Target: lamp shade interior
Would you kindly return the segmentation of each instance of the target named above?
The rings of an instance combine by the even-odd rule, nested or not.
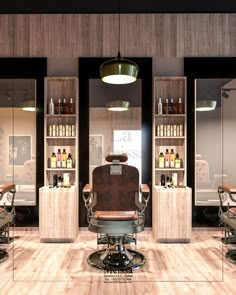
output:
[[[214,100],[203,100],[201,101],[197,101],[196,104],[196,111],[211,111],[215,109],[217,104],[218,103]]]

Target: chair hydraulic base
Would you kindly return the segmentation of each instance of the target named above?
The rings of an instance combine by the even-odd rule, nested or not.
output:
[[[226,244],[236,244],[236,230],[233,230],[232,228],[225,226],[224,235],[224,236],[225,237],[221,238],[222,242],[224,242]]]
[[[9,256],[6,250],[0,249],[0,263],[6,260],[6,258],[7,260]]]
[[[225,256],[227,260],[231,262],[232,263],[236,263],[236,249],[232,249],[228,250]]]
[[[91,254],[88,258],[88,263],[92,266],[100,269],[107,270],[123,270],[137,269],[144,265],[145,261],[145,259],[144,255],[134,250],[129,249],[125,248],[122,244],[118,244],[105,249],[99,250]]]

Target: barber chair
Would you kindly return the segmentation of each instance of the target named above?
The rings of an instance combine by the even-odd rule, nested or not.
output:
[[[145,216],[144,212],[150,197],[149,187],[145,184],[139,185],[139,172],[137,168],[124,164],[127,160],[127,154],[110,154],[105,158],[109,164],[97,167],[93,170],[92,177],[92,186],[88,183],[83,189],[83,198],[87,209],[88,229],[92,232],[97,233],[97,244],[107,244],[106,248],[97,251],[89,255],[88,262],[90,265],[99,269],[112,270],[124,270],[137,269],[145,264],[145,258],[143,254],[124,246],[132,243],[136,245],[136,234],[144,230],[144,224]]]
[[[0,201],[4,195],[4,194],[8,194],[7,198],[11,201],[11,205],[6,207],[7,206],[0,207],[0,244],[5,243],[9,244],[10,240],[10,234],[9,236],[10,226],[13,222],[14,216],[15,218],[15,213],[14,200],[16,191],[15,186],[14,184],[6,184],[1,186],[0,187]],[[0,263],[8,258],[8,254],[6,250],[0,249]]]
[[[218,186],[218,192],[220,200],[219,213],[220,220],[224,227],[224,239],[223,239],[226,244],[232,244],[236,243],[236,207],[230,206],[224,206],[223,203],[227,196],[228,195],[231,201],[235,202],[236,204],[236,196],[234,196],[236,193],[236,187],[227,184],[223,184]],[[230,261],[234,263],[236,263],[236,249],[230,249],[226,254],[226,258]]]

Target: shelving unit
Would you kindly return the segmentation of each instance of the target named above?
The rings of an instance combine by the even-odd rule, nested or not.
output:
[[[187,139],[186,98],[186,77],[154,77],[153,82],[153,92],[154,96],[153,101],[153,164],[153,193],[152,214],[153,218],[152,223],[153,236],[157,242],[189,242],[191,237],[191,188],[186,188],[187,178],[186,168],[187,166],[187,150],[186,143]],[[169,104],[172,97],[175,105],[181,97],[182,105],[182,113],[158,114],[157,106],[160,97],[164,104],[167,97]],[[175,156],[178,152],[180,159],[180,168],[172,167],[159,168],[159,157],[160,153],[165,154],[167,148],[169,153],[173,149]],[[177,186],[174,188],[169,188],[165,186],[161,186],[161,176],[166,180],[167,178],[172,179],[173,173],[177,174]]]
[[[44,132],[45,136],[44,145],[44,187],[40,188],[39,193],[39,216],[40,238],[41,242],[72,242],[76,239],[78,232],[78,173],[79,169],[78,156],[79,149],[78,144],[78,77],[45,77],[44,105]],[[57,154],[59,148],[62,154],[64,148],[68,157],[69,152],[72,156],[72,168],[60,167],[52,168],[50,158],[53,153]],[[72,98],[73,103],[73,111],[65,113],[62,108],[59,113],[49,114],[49,104],[52,97],[55,106],[59,99],[63,104],[65,98],[68,104]],[[53,181],[54,175],[63,178],[65,172],[70,174],[70,187],[53,187]]]
[[[53,184],[53,175],[61,176],[62,178],[64,172],[70,172],[71,185],[78,185],[78,165],[77,161],[78,157],[78,148],[77,144],[78,140],[78,78],[74,77],[45,77],[45,106],[44,110],[45,118],[45,124],[44,128],[45,134],[45,142],[44,151],[45,157],[44,168],[45,166],[44,183],[45,186]],[[71,153],[73,161],[73,169],[63,168],[50,168],[50,157],[53,152],[57,153],[58,149],[62,152],[64,148],[67,153]],[[62,103],[65,97],[68,103],[71,97],[74,103],[74,114],[58,114],[50,115],[48,108],[51,97],[56,104],[60,98]]]

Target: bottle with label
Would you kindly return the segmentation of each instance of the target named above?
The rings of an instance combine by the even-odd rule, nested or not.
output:
[[[166,179],[166,185],[167,187],[171,187],[171,181],[169,176],[167,176]]]
[[[170,155],[168,149],[166,149],[165,156],[165,168],[169,168],[170,166]]]
[[[70,98],[70,101],[68,105],[68,113],[70,114],[74,114],[75,113],[74,106],[73,98]]]
[[[180,97],[177,104],[177,113],[179,114],[183,114],[183,107],[182,100]]]
[[[175,154],[173,149],[171,149],[170,158],[170,167],[173,168],[175,167]]]
[[[63,109],[64,111],[63,106],[63,101],[62,103],[61,99],[58,100],[59,110],[59,114],[63,114]]]
[[[59,104],[60,98],[58,102],[55,102],[54,106],[55,114],[60,114],[60,105]]]
[[[69,152],[66,162],[66,168],[70,168],[69,169],[73,168],[73,163],[71,154]]]
[[[175,103],[173,99],[172,108],[172,114],[177,114],[177,104],[176,101]]]
[[[161,175],[161,186],[165,186],[165,175]]]
[[[160,151],[159,160],[158,158],[159,168],[164,168],[165,166],[165,161],[164,154],[161,152]]]
[[[162,115],[162,102],[161,98],[159,98],[158,107],[158,115]]]
[[[63,114],[68,114],[68,104],[66,100],[66,98],[64,98],[63,101]]]
[[[171,97],[170,102],[168,105],[168,114],[173,114],[173,106],[174,102],[173,101],[173,97],[172,99]]]
[[[66,163],[67,159],[67,154],[65,149],[63,149],[62,156],[62,168],[66,168],[67,167]]]
[[[57,167],[56,163],[57,165],[57,160],[55,152],[53,152],[50,158],[50,167],[52,168],[56,168]]]
[[[180,166],[181,161],[179,157],[179,155],[180,154],[176,153],[175,162],[175,168],[179,169],[181,165]]]
[[[57,185],[58,187],[62,187],[62,177],[60,176],[58,177],[58,181]]]
[[[166,98],[165,102],[163,104],[163,110],[162,108],[163,114],[168,114],[168,98]]]
[[[55,113],[54,109],[54,105],[53,98],[50,99],[49,108],[49,114],[52,115]]]
[[[174,173],[172,173],[172,186],[177,187],[178,185],[178,176],[176,172]]]
[[[58,150],[56,158],[57,156],[57,168],[61,168],[62,166],[62,161],[61,152],[59,148]]]

